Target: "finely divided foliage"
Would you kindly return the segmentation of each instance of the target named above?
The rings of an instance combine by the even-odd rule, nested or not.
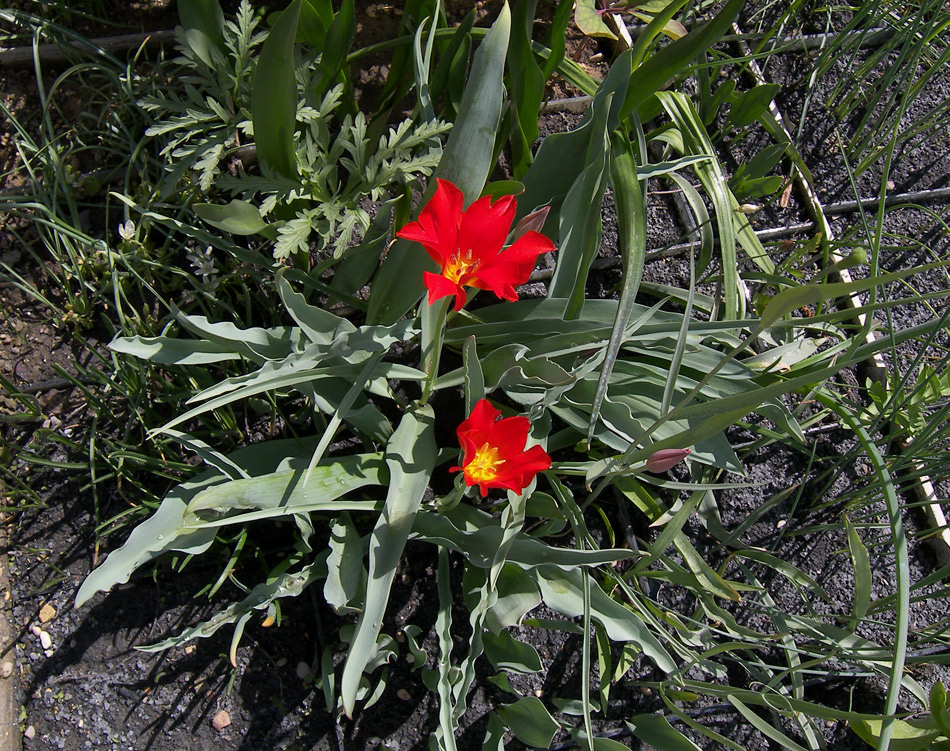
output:
[[[179,35],[177,48],[181,56],[172,61],[176,67],[168,71],[169,81],[175,80],[182,85],[157,86],[137,103],[157,121],[148,127],[145,135],[161,140],[159,152],[165,159],[169,173],[163,192],[179,191],[181,180],[192,170],[196,171],[201,192],[209,192],[222,171],[221,166],[230,150],[240,144],[250,126],[248,106],[256,54],[267,33],[257,32],[260,20],[247,1],[239,6],[236,18],[225,23],[223,30],[223,49],[213,45],[192,46],[184,29]]]
[[[86,578],[75,597],[81,606],[142,570],[224,549],[223,566],[204,592],[226,600],[211,617],[141,648],[160,651],[231,628],[229,659],[236,668],[249,629],[280,623],[282,602],[309,592],[342,622],[343,648],[328,640],[312,669],[329,711],[342,723],[386,696],[390,662],[408,649],[415,675],[434,694],[433,748],[450,751],[470,721],[471,690],[486,670],[506,699],[490,711],[481,748],[503,748],[507,733],[530,747],[570,741],[591,751],[619,748],[618,735],[657,749],[745,748],[706,718],[723,712],[767,743],[819,751],[847,736],[880,749],[935,750],[950,746],[950,712],[943,684],[904,667],[942,660],[947,619],[910,619],[912,599],[947,595],[948,566],[915,578],[906,491],[931,489],[919,505],[938,511],[932,482],[947,478],[946,256],[917,240],[917,265],[888,264],[885,203],[889,159],[908,138],[899,116],[886,118],[887,134],[868,133],[869,114],[842,158],[852,184],[876,158],[884,162],[878,215],[853,229],[847,253],[835,244],[797,139],[776,112],[777,85],[746,83],[735,73],[781,47],[767,42],[804,12],[765,5],[755,35],[734,34],[734,24],[759,18],[738,0],[716,5],[674,2],[498,2],[486,28],[475,26],[475,11],[452,27],[440,0],[408,0],[394,38],[355,50],[357,4],[301,0],[264,19],[244,0],[230,20],[214,0],[179,0],[178,57],[158,66],[159,84],[126,75],[122,108],[149,121],[126,145],[144,169],[112,192],[124,210],[116,243],[86,235],[70,185],[56,193],[60,141],[37,143],[17,129],[36,193],[5,200],[11,216],[36,218],[64,290],[81,289],[86,322],[96,313],[115,334],[88,391],[100,429],[88,436],[93,486],[134,475],[125,462],[160,468],[175,484],[160,500],[146,495],[150,482],[130,481],[143,505],[130,532]],[[907,62],[903,112],[946,56],[947,10],[933,3],[908,26],[889,2],[879,14],[857,10],[847,30],[894,24],[888,50]],[[686,228],[677,284],[647,274],[649,222],[672,189]],[[794,179],[808,198],[819,234],[770,245],[753,227],[754,201],[788,204]],[[580,657],[577,695],[536,695],[527,687],[548,666],[531,640],[537,629],[560,630]],[[393,616],[407,544],[431,552],[434,617],[396,627]],[[746,470],[762,450],[800,469],[802,478],[741,513],[730,505],[730,493],[759,489]],[[539,108],[554,81],[590,96],[580,121],[537,142]],[[848,587],[837,589],[787,542],[806,534],[841,553]],[[569,34],[597,36],[617,46],[601,78],[564,55]],[[386,55],[378,101],[354,87],[351,67],[373,55]],[[929,306],[929,314],[874,338],[873,314],[896,318],[910,304]],[[887,376],[846,389],[836,381],[875,359],[896,368]],[[832,680],[881,694],[863,708],[835,698]],[[845,447],[828,459],[813,438],[831,430]],[[911,123],[915,133],[936,126],[946,114],[937,107]],[[835,93],[845,107],[864,91],[843,79]],[[886,81],[873,89],[875,107],[897,101]],[[757,151],[731,162],[730,147],[757,142]],[[891,566],[893,584],[877,585],[874,566]],[[8,279],[50,303],[8,266]],[[842,481],[860,456],[867,476]],[[945,220],[931,211],[928,231],[946,230]],[[933,520],[919,535],[950,536]],[[831,64],[827,50],[816,59],[815,77]],[[260,533],[279,521],[281,540]],[[204,467],[168,458],[194,454]],[[135,418],[122,426],[116,402]],[[606,284],[602,264],[621,271]]]
[[[419,122],[404,120],[377,137],[368,133],[365,113],[338,115],[344,104],[342,83],[314,100],[325,72],[317,66],[318,50],[301,55],[295,66],[293,78],[298,95],[295,120],[302,125],[294,148],[297,179],[292,180],[264,167],[262,175],[247,175],[243,158],[234,157],[241,147],[254,145],[251,99],[258,49],[267,34],[255,33],[261,21],[248,2],[241,3],[236,20],[224,23],[222,47],[197,43],[185,29],[180,33],[176,75],[183,87],[161,87],[138,103],[157,120],[145,133],[158,141],[169,172],[162,192],[181,190],[181,181],[195,172],[199,198],[222,190],[246,202],[253,202],[267,227],[278,234],[272,251],[277,260],[308,253],[312,237],[318,251],[329,250],[337,258],[370,228],[372,218],[367,207],[437,168],[441,154],[440,138],[451,126],[442,120]]]

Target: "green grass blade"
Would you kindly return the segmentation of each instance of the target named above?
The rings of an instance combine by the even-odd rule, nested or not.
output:
[[[878,447],[855,414],[838,400],[826,394],[816,393],[816,399],[835,412],[852,430],[865,451],[874,471],[886,504],[891,530],[891,541],[894,550],[896,590],[894,648],[886,703],[877,747],[879,751],[887,751],[893,730],[893,716],[897,710],[907,648],[910,614],[910,599],[909,564],[906,532],[903,523],[900,502],[887,464]]]
[[[646,250],[646,182],[638,180],[636,160],[632,145],[626,137],[618,132],[610,135],[611,144],[610,177],[618,220],[619,243],[624,272],[616,319],[612,328],[592,405],[587,444],[591,443],[603,400],[606,395],[611,373],[618,357],[626,329],[631,317],[644,266]]]
[[[808,749],[793,741],[774,727],[768,722],[754,712],[739,699],[730,695],[727,699],[749,723],[765,736],[778,743],[781,747],[790,751],[808,751]]]
[[[465,403],[465,413],[470,414],[479,400],[485,397],[485,381],[481,362],[477,356],[476,339],[472,335],[465,340],[462,351],[463,359]]]
[[[215,537],[215,525],[197,523],[196,512],[213,509],[219,511],[268,508],[267,513],[285,513],[280,505],[298,491],[304,465],[312,450],[312,445],[295,440],[280,440],[240,449],[227,456],[229,462],[252,476],[249,480],[226,481],[220,470],[211,469],[172,489],[165,497],[156,513],[133,530],[125,544],[108,556],[105,562],[91,573],[82,584],[76,598],[78,606],[98,591],[108,591],[114,585],[126,582],[135,570],[164,553],[172,551],[197,554],[206,550]],[[322,503],[332,496],[338,497],[354,487],[346,484],[357,477],[361,487],[385,470],[378,454],[342,458],[318,470],[326,473],[326,486],[321,482],[314,483],[307,496],[295,496],[299,504]]]
[[[636,69],[633,83],[628,90],[621,111],[621,118],[625,118],[632,112],[637,109],[664,86],[666,82],[677,75],[699,55],[711,47],[730,27],[746,0],[729,0],[716,17],[702,27],[667,45]]]
[[[688,339],[689,325],[692,315],[696,283],[695,278],[695,265],[692,251],[689,257],[690,277],[685,306],[669,367],[669,376],[664,386],[660,409],[661,415],[669,410],[679,376]]]
[[[673,0],[654,17],[638,37],[632,49],[632,66],[635,71],[641,66],[650,46],[663,31],[668,22],[672,20],[675,14],[685,5],[688,0]]]
[[[504,5],[490,31],[480,45],[473,61],[471,74],[460,107],[459,116],[450,134],[440,164],[434,176],[453,182],[463,193],[468,204],[480,195],[494,164],[494,143],[503,108],[503,74],[510,34],[511,20],[507,5]]]
[[[545,82],[560,65],[564,58],[566,34],[565,33],[569,23],[573,4],[572,0],[559,0],[551,22],[548,42],[549,52],[542,67]]]
[[[854,525],[846,514],[843,518],[847,534],[849,548],[854,574],[854,599],[852,610],[851,628],[856,628],[859,623],[865,616],[868,610],[872,589],[872,573],[868,551]]]
[[[599,249],[602,234],[601,209],[607,184],[609,164],[609,133],[607,127],[612,95],[608,95],[602,106],[594,110],[584,169],[571,186],[559,213],[559,239],[556,266],[548,290],[548,298],[566,298],[565,319],[573,319],[579,316],[585,297],[585,290],[590,264]]]
[[[435,628],[439,643],[438,664],[439,726],[435,737],[440,749],[451,751],[456,749],[453,712],[454,704],[452,697],[452,664],[451,655],[454,644],[452,637],[452,610],[453,604],[450,562],[447,547],[440,547],[437,577],[437,586],[439,597],[439,607],[436,619]]]
[[[672,727],[669,722],[664,716],[657,714],[644,714],[632,717],[627,723],[632,727],[634,736],[654,748],[664,751],[700,751],[698,746],[681,733]]]
[[[158,652],[179,645],[196,638],[208,638],[223,626],[237,621],[241,629],[235,628],[236,640],[232,638],[232,655],[243,630],[242,621],[246,622],[255,610],[266,610],[276,599],[299,596],[307,587],[323,578],[326,571],[325,557],[321,556],[318,560],[293,572],[282,572],[268,581],[257,585],[242,599],[234,602],[207,620],[197,625],[186,629],[174,636],[157,643],[136,649],[147,652]]]
[[[596,128],[601,118],[606,118],[603,128],[608,134],[617,129],[620,123],[619,106],[630,82],[629,52],[625,52],[616,60],[595,92],[589,109],[579,127],[565,133],[555,133],[546,137],[539,148],[534,161],[522,181],[525,187],[524,192],[519,198],[517,219],[521,218],[543,205],[550,204],[555,215],[568,192],[592,158],[590,143],[602,137]]]
[[[508,61],[510,73],[510,106],[512,169],[515,179],[520,179],[527,170],[532,159],[531,148],[539,134],[538,116],[544,93],[545,77],[531,50],[530,44],[535,13],[536,0],[519,0],[514,4],[513,17],[513,32],[510,39]]]
[[[670,674],[676,670],[676,663],[666,649],[638,615],[620,603],[611,598],[597,585],[591,588],[589,606],[592,619],[602,626],[612,640],[637,644],[644,654],[652,660],[660,670]],[[578,617],[583,615],[585,607],[582,578],[591,574],[583,570],[563,571],[542,566],[535,575],[545,604],[552,609],[568,617]]]
[[[744,300],[739,293],[740,284],[736,254],[736,242],[734,226],[734,201],[715,153],[715,149],[698,114],[687,96],[679,92],[657,92],[660,102],[679,129],[685,152],[692,155],[708,156],[709,160],[695,164],[693,168],[710,197],[715,211],[719,234],[725,306],[724,315],[725,320],[735,320],[744,317]]]

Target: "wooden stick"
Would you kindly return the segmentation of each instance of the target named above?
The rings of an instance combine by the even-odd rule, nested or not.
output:
[[[82,39],[69,40],[54,44],[50,43],[38,45],[36,49],[41,63],[50,65],[63,63],[71,61],[65,50],[69,47],[78,52],[84,47],[96,54],[113,54],[137,50],[141,47],[151,49],[173,43],[175,39],[175,32],[168,30],[155,31],[86,40]],[[32,44],[20,47],[0,48],[0,66],[9,67],[27,67],[32,65],[34,60],[34,48]]]

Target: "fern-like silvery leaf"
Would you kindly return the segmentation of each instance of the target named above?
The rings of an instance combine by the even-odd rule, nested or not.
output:
[[[359,221],[357,212],[351,211],[344,215],[338,226],[338,234],[334,244],[333,254],[335,258],[341,257],[343,253],[350,245],[353,239],[354,234],[359,227]]]
[[[274,256],[277,260],[287,258],[298,252],[309,253],[309,239],[312,229],[312,212],[305,212],[288,221],[277,230],[278,236],[275,244]]]
[[[218,166],[225,153],[224,145],[219,144],[209,144],[207,148],[202,152],[200,157],[195,163],[195,168],[199,173],[199,184],[202,191],[207,192],[211,190],[216,176],[219,170]]]

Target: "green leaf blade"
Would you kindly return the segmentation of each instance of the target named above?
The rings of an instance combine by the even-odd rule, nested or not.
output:
[[[407,410],[387,446],[386,461],[390,474],[390,484],[384,508],[371,537],[369,551],[369,570],[364,609],[356,626],[344,667],[340,688],[344,712],[351,717],[355,706],[360,679],[375,650],[394,575],[434,466],[437,451],[434,436],[434,413],[428,405]]]
[[[297,172],[294,154],[294,136],[296,125],[297,95],[294,58],[294,45],[302,0],[295,1],[280,15],[261,49],[258,65],[253,78],[251,104],[255,141],[259,158],[264,165],[286,178],[297,179]]]

